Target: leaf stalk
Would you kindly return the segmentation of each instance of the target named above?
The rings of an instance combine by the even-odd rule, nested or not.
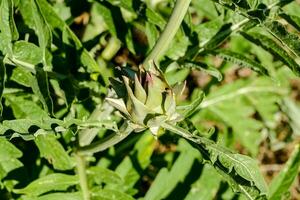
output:
[[[166,26],[158,40],[148,56],[146,58],[144,61],[144,67],[148,70],[148,62],[151,60],[158,61],[164,54],[169,46],[171,42],[174,38],[182,22],[192,0],[177,0],[175,6],[173,10],[170,18]],[[97,152],[102,151],[118,143],[127,137],[132,131],[126,129],[123,133],[121,130],[121,134],[116,134],[110,137],[100,141],[90,144],[90,143],[95,136],[95,134],[91,134],[84,133],[80,134],[80,140],[79,142],[81,147],[79,149],[80,154],[92,154]],[[98,110],[94,111],[98,114]],[[87,131],[89,133],[92,131]]]
[[[177,0],[175,6],[173,10],[170,18],[166,26],[158,40],[148,56],[145,59],[143,64],[146,69],[148,69],[148,63],[150,60],[154,60],[154,62],[157,62],[164,54],[168,48],[170,44],[174,38],[180,26],[189,7],[191,0]]]
[[[79,178],[80,185],[81,189],[82,190],[83,200],[90,200],[90,194],[88,184],[86,170],[86,162],[84,157],[77,152],[75,155],[75,157],[77,165],[77,171]]]

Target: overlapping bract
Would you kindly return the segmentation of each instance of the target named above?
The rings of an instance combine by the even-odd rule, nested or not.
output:
[[[119,99],[109,98],[105,98],[109,103],[122,113],[134,130],[137,132],[149,129],[153,135],[157,136],[161,128],[161,123],[166,122],[175,123],[183,119],[181,115],[176,110],[176,95],[173,89],[169,86],[162,73],[156,66],[154,62],[150,62],[148,70],[145,70],[141,65],[138,72],[127,73],[127,76],[122,76],[121,81],[117,80],[111,80],[114,89]],[[182,92],[184,87],[182,85],[180,88],[178,93]]]

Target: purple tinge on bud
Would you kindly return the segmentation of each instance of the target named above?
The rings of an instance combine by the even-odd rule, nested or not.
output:
[[[107,98],[109,103],[124,114],[124,115],[137,130],[140,130],[144,128],[149,128],[153,134],[160,129],[160,124],[166,121],[171,121],[176,123],[176,120],[179,119],[179,115],[176,111],[175,95],[172,90],[164,79],[163,75],[154,64],[149,71],[145,71],[141,66],[139,72],[135,74],[133,80],[126,76],[123,76],[122,82],[126,87],[125,91],[127,94],[127,100],[123,97],[118,97],[122,99],[115,100]],[[153,116],[150,119],[149,116]]]

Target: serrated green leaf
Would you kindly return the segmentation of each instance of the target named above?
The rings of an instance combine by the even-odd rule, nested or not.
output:
[[[256,155],[258,152],[257,145],[259,145],[263,138],[260,130],[265,126],[260,120],[254,119],[251,116],[257,111],[263,119],[264,122],[269,125],[274,126],[275,114],[278,110],[277,102],[286,94],[287,90],[283,87],[276,86],[272,80],[268,78],[260,77],[262,78],[257,78],[251,81],[239,80],[230,84],[226,84],[210,93],[199,106],[200,112],[194,116],[193,122],[197,124],[203,121],[215,121],[216,123],[225,124],[232,129],[237,141],[239,141],[252,155]]]
[[[260,73],[260,74],[268,76],[269,75],[268,72],[266,68],[260,64],[246,57],[241,54],[226,50],[222,50],[220,51],[216,51],[217,56],[219,56],[224,59],[230,62],[232,62],[236,64],[239,64],[240,66],[249,68],[256,72]]]
[[[197,0],[199,1],[193,1],[192,3],[192,7],[196,10],[194,11],[198,13],[196,14],[202,17],[203,16],[207,17],[213,21],[219,16],[215,5],[213,1]],[[203,25],[201,22],[200,26]],[[194,27],[197,29],[198,25],[197,27]]]
[[[240,188],[238,191],[246,195],[250,199],[255,199],[260,196],[266,195],[267,191],[266,185],[264,180],[259,170],[257,163],[251,158],[247,156],[231,152],[231,151],[217,144],[210,140],[203,137],[197,136],[192,134],[188,131],[180,127],[176,126],[166,123],[161,126],[166,129],[183,137],[192,143],[202,154],[204,159],[209,160],[214,167],[219,171],[223,173],[220,175],[227,174],[236,185],[246,185],[251,191],[250,193]]]
[[[259,190],[254,186],[252,186],[247,183],[246,184],[242,182],[237,182],[233,176],[217,168],[216,169],[221,176],[225,179],[235,194],[236,193],[241,193],[245,195],[243,196],[250,200],[267,200],[267,198],[265,194],[261,194]]]
[[[272,21],[264,24],[267,28],[270,33],[286,48],[295,56],[299,58],[300,54],[300,39],[298,35],[292,33],[287,31],[286,27],[283,26],[280,22],[276,21]]]
[[[0,125],[0,135],[2,135],[6,137],[7,138],[21,137],[25,140],[33,140],[35,135],[51,132],[53,133],[53,129],[52,129],[51,125],[55,124],[59,124],[57,123],[61,120],[57,120],[49,118],[50,119],[41,119],[37,120],[27,119],[7,120],[3,121]]]
[[[186,78],[187,78],[190,73],[191,70],[187,68],[182,68],[184,69],[172,69],[172,70],[165,73],[164,75],[168,83],[168,84],[173,85],[175,85],[177,83],[184,82]]]
[[[232,24],[230,23],[228,24],[224,24],[212,38],[205,44],[205,48],[210,50],[215,48],[219,46],[221,44],[231,35],[232,31]]]
[[[254,33],[250,34],[246,33],[242,33],[243,36],[248,40],[270,52],[279,59],[291,69],[295,74],[300,75],[300,67],[298,63],[296,62],[294,58],[290,56],[288,52],[287,52],[273,40],[270,38],[262,34],[258,33]]]
[[[182,66],[183,67],[195,69],[202,71],[218,79],[218,81],[221,81],[223,79],[223,75],[222,74],[218,69],[211,66],[207,64],[202,62],[186,61],[182,63],[180,63]]]
[[[113,5],[121,7],[131,12],[134,12],[135,11],[133,7],[133,1],[131,0],[106,0],[109,2]]]
[[[54,169],[61,170],[69,170],[73,168],[74,166],[74,162],[70,157],[63,147],[56,138],[55,135],[49,134],[45,134],[47,135],[38,135],[35,140],[35,142],[40,152],[40,156],[48,160],[49,163],[53,165]]]
[[[95,130],[99,130],[101,128],[109,129],[115,131],[117,131],[116,123],[109,120],[103,120],[99,121],[97,120],[93,121],[89,120],[84,121],[75,119],[65,120],[64,121],[57,119],[48,117],[42,118],[41,117],[37,119],[24,118],[22,119],[8,120],[4,120],[0,125],[0,134],[10,139],[16,137],[21,137],[26,140],[30,140],[35,139],[38,135],[50,133],[54,133],[58,132],[59,133],[64,132],[68,129],[71,130],[70,127],[74,128],[74,125],[76,125],[76,128],[90,129],[91,128],[98,128]]]
[[[178,60],[179,58],[184,56],[190,44],[189,38],[182,33],[183,32],[178,32],[173,40],[170,45],[173,48],[169,48],[166,52],[166,56],[172,59],[173,60]]]
[[[24,194],[30,196],[38,196],[47,192],[54,191],[60,191],[65,190],[72,186],[76,185],[80,182],[79,181],[78,177],[75,175],[69,175],[58,173],[54,173],[40,178],[32,182],[24,188],[20,189],[14,189],[14,192],[18,194]]]
[[[268,197],[268,199],[273,200],[279,200],[283,199],[284,195],[288,192],[290,188],[298,174],[300,165],[300,148],[297,144],[292,154],[284,167],[280,172],[272,181],[270,185],[270,189]]]

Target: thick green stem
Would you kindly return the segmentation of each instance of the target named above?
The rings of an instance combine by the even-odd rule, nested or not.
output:
[[[170,18],[167,24],[160,37],[153,48],[150,53],[147,57],[144,62],[144,66],[147,70],[148,66],[148,61],[152,60],[156,61],[161,58],[169,46],[171,42],[174,38],[182,22],[190,4],[191,0],[177,0],[174,8]],[[97,152],[102,151],[116,144],[124,139],[129,135],[132,130],[128,130],[126,129],[123,133],[114,135],[110,137],[103,141],[99,141],[92,144],[90,144],[96,135],[97,130],[88,130],[84,131],[79,134],[79,140],[80,148],[79,150],[80,154],[89,154]],[[101,110],[96,109],[90,118],[99,118]]]
[[[132,131],[132,127],[131,129],[125,122],[120,129],[120,133],[110,136],[107,138],[103,140],[98,141],[86,146],[81,147],[78,149],[78,153],[82,155],[85,154],[91,154],[106,150],[107,149],[112,146],[120,142],[126,138],[128,136],[129,136]]]
[[[147,67],[148,63],[150,60],[154,60],[155,62],[163,56],[165,52],[168,48],[172,40],[174,39],[175,35],[180,27],[181,24],[188,9],[191,0],[177,0],[174,8],[170,18],[167,24],[160,37],[153,48],[150,53],[144,61],[144,66],[147,70],[148,66]]]
[[[88,186],[86,170],[86,162],[84,157],[78,153],[75,154],[75,155],[77,167],[77,171],[79,178],[81,190],[82,190],[83,200],[90,200],[90,194]]]
[[[82,147],[90,144],[97,135],[99,131],[99,128],[92,128],[88,129],[85,129],[80,131],[79,134],[79,146]],[[98,120],[100,121],[108,118],[111,113],[113,112],[113,108],[111,106],[105,105],[108,103],[104,103],[102,106],[98,106],[93,112],[89,118],[89,120]]]

